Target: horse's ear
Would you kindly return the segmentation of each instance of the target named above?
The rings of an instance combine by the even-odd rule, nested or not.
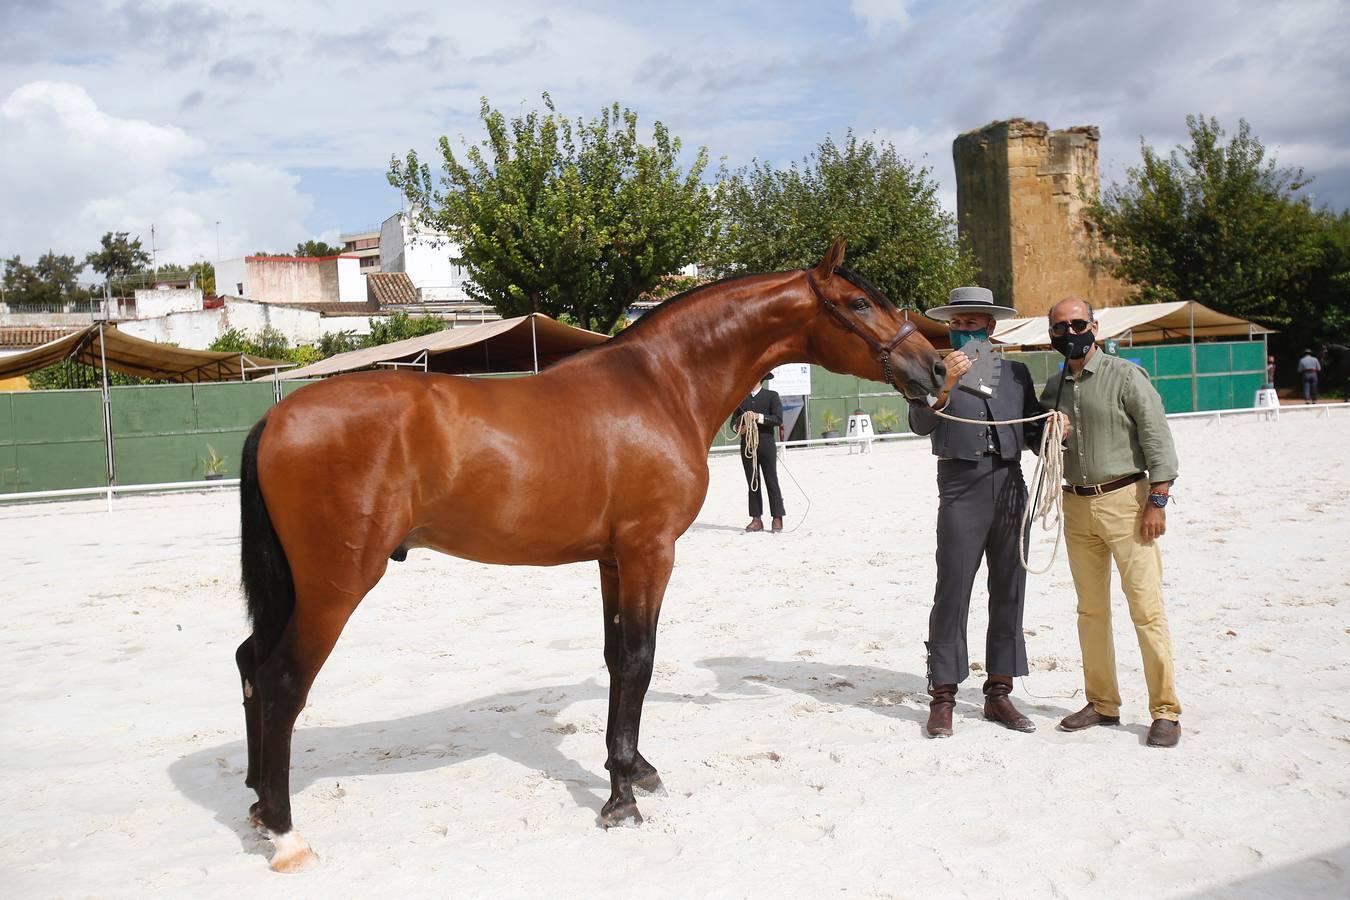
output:
[[[828,280],[833,275],[836,268],[843,263],[845,254],[845,240],[841,237],[835,239],[831,244],[822,260],[815,269],[815,275],[818,281]]]

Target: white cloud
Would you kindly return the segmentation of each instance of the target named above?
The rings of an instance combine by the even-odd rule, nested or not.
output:
[[[97,247],[99,236],[108,231],[129,231],[150,248],[152,223],[159,260],[183,263],[216,256],[216,221],[220,220],[220,250],[228,256],[266,248],[287,248],[306,235],[302,222],[312,206],[311,199],[297,191],[298,177],[274,166],[245,162],[223,163],[210,168],[207,179],[199,174],[209,145],[175,126],[115,117],[99,109],[92,97],[79,85],[36,81],[17,88],[0,105],[0,195],[6,202],[0,221],[0,255],[20,254],[30,259],[50,249],[79,256]]]
[[[853,13],[865,22],[870,33],[876,33],[888,27],[905,28],[910,23],[909,0],[851,0],[850,6]]]

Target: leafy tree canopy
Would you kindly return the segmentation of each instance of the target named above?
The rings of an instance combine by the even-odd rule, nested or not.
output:
[[[954,218],[941,208],[930,172],[903,159],[890,142],[860,139],[849,130],[841,146],[828,137],[808,157],[783,169],[758,161],[722,178],[718,192],[723,228],[712,259],[714,269],[724,275],[814,266],[834,238],[843,236],[848,246],[848,265],[862,273],[898,305],[923,309],[943,303],[951,288],[973,283],[978,267],[958,242]]]
[[[1115,256],[1106,261],[1116,275],[1135,284],[1141,302],[1193,300],[1230,313],[1278,325],[1289,322],[1289,301],[1318,258],[1316,217],[1308,204],[1293,195],[1310,181],[1300,169],[1279,167],[1243,119],[1230,139],[1215,118],[1188,116],[1186,121],[1191,143],[1164,155],[1141,141],[1142,164],[1129,169],[1124,183],[1110,186],[1088,210]]]
[[[150,254],[143,249],[140,238],[130,238],[129,232],[106,232],[100,240],[100,249],[87,255],[85,263],[104,276],[105,281],[114,282],[130,274],[144,270],[151,260]]]
[[[330,245],[321,241],[308,240],[297,244],[293,255],[297,257],[323,257],[339,255],[344,251],[341,246]]]
[[[682,143],[659,122],[653,124],[650,144],[639,140],[637,114],[615,103],[589,121],[564,118],[544,93],[545,114],[535,111],[509,120],[483,98],[479,111],[488,137],[457,158],[445,136],[439,140],[444,173],[438,184],[415,152],[391,161],[389,181],[411,201],[419,222],[457,241],[470,280],[464,288],[472,297],[493,306],[504,317],[540,311],[559,318],[565,313],[582,326],[607,333],[633,301],[654,287],[664,275],[701,259],[716,223],[711,193],[701,180],[708,154],[702,147],[686,173],[676,164]]]
[[[0,280],[0,294],[5,302],[14,306],[48,305],[71,301],[86,301],[92,296],[88,290],[79,286],[77,278],[83,267],[74,256],[56,254],[50,251],[40,256],[34,265],[25,265],[19,255],[3,260],[4,275]]]

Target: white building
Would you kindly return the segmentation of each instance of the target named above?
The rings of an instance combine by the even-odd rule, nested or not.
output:
[[[396,213],[382,223],[379,240],[380,260],[380,271],[384,273],[406,273],[412,281],[422,302],[446,302],[465,303],[471,301],[463,289],[466,278],[464,267],[452,262],[452,258],[459,255],[459,248],[445,235],[429,230],[415,222],[412,213]]]
[[[365,282],[360,269],[360,260],[357,256],[339,255],[326,257],[292,257],[250,256],[217,262],[215,267],[217,292],[221,296],[252,300],[261,303],[323,303],[342,302],[365,303],[367,298]]]

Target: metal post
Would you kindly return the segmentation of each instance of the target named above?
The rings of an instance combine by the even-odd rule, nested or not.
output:
[[[1198,411],[1197,362],[1194,319],[1195,301],[1188,301],[1190,320],[1190,330],[1191,366],[1192,370],[1191,377],[1192,411]]]
[[[530,313],[530,321],[532,336],[533,362],[533,370],[536,375],[539,373],[538,350],[537,345],[537,335],[535,323],[535,313]]]
[[[104,324],[99,322],[99,337],[102,374],[102,398],[106,454],[107,476],[109,491],[107,496],[108,510],[111,513],[112,499],[111,487],[115,481],[115,467],[110,408],[110,391],[107,373],[106,352],[104,341]]]

